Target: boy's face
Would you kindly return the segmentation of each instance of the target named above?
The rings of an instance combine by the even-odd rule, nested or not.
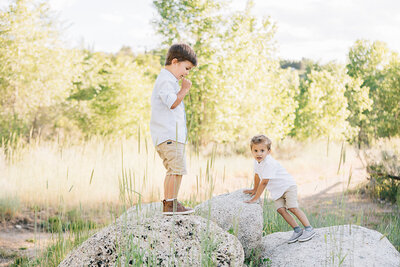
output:
[[[179,80],[188,75],[190,70],[195,66],[191,63],[191,62],[187,60],[179,62],[178,61],[177,59],[173,59],[172,62],[171,66],[172,68],[171,70],[175,77]]]
[[[268,148],[267,150],[267,145],[264,143],[261,143],[257,144],[253,144],[251,150],[253,156],[259,163],[265,159],[265,158],[269,153]]]

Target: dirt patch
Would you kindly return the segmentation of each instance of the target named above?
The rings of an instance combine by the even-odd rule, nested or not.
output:
[[[89,228],[94,230],[98,227],[109,224],[112,217],[109,210],[91,210],[87,212],[81,212],[76,209],[64,212],[60,215],[55,209],[49,208],[44,209],[35,212],[28,208],[24,208],[18,212],[15,216],[8,220],[0,221],[0,266],[8,266],[13,263],[16,258],[23,257],[31,259],[36,258],[42,254],[44,250],[61,238],[59,233],[63,233],[64,237],[69,235],[69,230],[68,226],[73,227],[72,231],[79,231],[80,228]]]
[[[48,214],[44,211],[37,213],[31,211],[26,208],[10,220],[7,220],[0,222],[0,266],[7,266],[14,262],[14,258],[23,257],[33,258],[37,256],[46,248],[47,248],[52,241],[52,234],[45,232],[39,227],[53,212]]]
[[[38,256],[52,241],[52,234],[48,233],[40,232],[33,232],[28,230],[16,228],[20,225],[16,225],[15,229],[9,229],[5,231],[0,232],[0,249],[2,256],[0,259],[0,266],[6,266],[12,263],[16,257],[24,257],[33,258]]]

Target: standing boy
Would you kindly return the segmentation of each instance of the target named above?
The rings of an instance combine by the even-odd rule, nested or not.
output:
[[[257,201],[266,187],[270,193],[273,200],[274,200],[277,211],[294,230],[294,231],[287,243],[292,243],[298,241],[302,242],[310,240],[315,234],[315,232],[303,211],[298,208],[297,197],[297,186],[293,178],[279,162],[272,158],[270,154],[271,150],[271,140],[264,135],[253,136],[250,145],[252,154],[255,159],[254,166],[255,177],[254,180],[254,188],[251,190],[245,190],[244,193],[252,194],[253,198],[245,202],[252,203]],[[287,209],[298,218],[305,228],[304,232],[292,216],[287,211]]]
[[[153,142],[160,157],[167,171],[164,183],[163,215],[184,214],[189,214],[195,211],[189,208],[185,208],[181,203],[177,201],[177,197],[183,175],[187,174],[186,167],[185,150],[185,146],[187,138],[186,117],[183,99],[188,93],[191,86],[191,82],[184,78],[197,63],[196,54],[188,44],[174,44],[169,48],[166,60],[165,67],[161,71],[156,80],[152,94],[151,101],[151,114],[150,129]],[[179,84],[179,80],[183,80],[180,88]]]

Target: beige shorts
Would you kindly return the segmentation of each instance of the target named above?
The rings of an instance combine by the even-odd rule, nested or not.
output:
[[[275,200],[275,205],[277,210],[278,209],[284,207],[288,209],[291,208],[298,208],[297,195],[297,185],[292,185],[294,186],[289,187],[285,192],[279,199]]]
[[[160,157],[163,161],[163,163],[167,171],[167,175],[175,174],[176,175],[183,175],[187,174],[186,165],[185,144],[170,140],[168,140],[155,147]]]

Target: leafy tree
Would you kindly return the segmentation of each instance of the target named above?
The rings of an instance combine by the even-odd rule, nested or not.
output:
[[[366,40],[357,40],[353,46],[349,49],[348,58],[349,62],[347,66],[348,71],[348,75],[355,78],[362,78],[363,82],[362,87],[369,87],[372,95],[378,90],[380,81],[383,78],[382,71],[389,62],[390,61],[391,53],[385,42],[377,41],[373,42]]]
[[[74,53],[61,48],[58,36],[58,28],[51,16],[46,2],[37,4],[29,0],[18,0],[10,4],[6,10],[0,12],[0,136],[6,136],[13,132],[28,135],[31,129],[35,132],[47,129],[51,132],[56,122],[62,115],[60,104],[67,94],[70,79],[73,74],[72,68]]]
[[[376,106],[381,107],[376,111],[378,136],[381,137],[391,137],[400,135],[400,59],[397,53],[393,53],[389,63],[383,71],[383,75],[384,79],[381,81],[379,90],[377,91],[376,102]]]
[[[119,53],[115,56],[99,53],[93,53],[87,50],[78,67],[80,70],[79,74],[74,79],[74,87],[69,96],[70,106],[69,115],[74,119],[85,134],[115,135],[115,134],[128,136],[136,134],[139,127],[146,128],[149,120],[150,98],[152,84],[154,81],[151,76],[144,74],[150,69],[143,66],[139,66],[134,60],[133,55],[123,53]],[[150,64],[147,64],[142,60],[141,64],[154,67]]]
[[[372,108],[365,111],[363,119],[359,120],[359,125],[360,131],[359,138],[359,142],[364,143],[369,143],[373,137],[387,137],[394,136],[399,134],[398,120],[397,119],[399,107],[398,106],[398,97],[400,90],[396,80],[398,76],[398,55],[390,50],[384,42],[377,41],[373,42],[365,40],[358,40],[351,48],[348,55],[349,60],[349,64],[347,65],[348,73],[353,78],[362,80],[361,88],[365,88],[365,90],[369,90],[369,98],[373,100]]]
[[[319,138],[325,136],[334,139],[341,139],[350,128],[347,119],[350,113],[347,107],[347,100],[345,96],[346,88],[350,81],[350,77],[346,75],[346,69],[338,65],[330,64],[320,71],[312,70],[307,74],[306,78],[301,84],[301,93],[299,97],[299,107],[296,112],[296,122],[294,132],[295,136],[300,139],[315,138]]]
[[[237,141],[259,132],[266,132],[271,136],[277,138],[283,138],[293,126],[296,103],[293,99],[294,93],[298,88],[298,80],[292,72],[280,69],[278,61],[273,58],[275,26],[268,17],[260,20],[251,14],[253,3],[249,1],[245,11],[239,12],[223,12],[224,2],[220,1],[202,1],[198,0],[184,1],[174,1],[158,0],[153,2],[160,16],[156,23],[157,30],[164,38],[164,44],[170,45],[174,42],[182,40],[192,45],[199,58],[199,66],[192,71],[191,78],[193,84],[186,102],[189,131],[189,136],[192,142],[225,141]]]
[[[348,141],[352,142],[356,141],[360,145],[362,140],[367,140],[364,130],[369,121],[367,114],[371,109],[373,101],[369,97],[369,87],[362,87],[362,81],[361,77],[356,79],[349,77],[348,83],[346,85],[345,97],[347,98],[347,102],[348,106],[347,108],[350,112],[347,119],[350,124],[352,128],[351,134],[347,134]]]

